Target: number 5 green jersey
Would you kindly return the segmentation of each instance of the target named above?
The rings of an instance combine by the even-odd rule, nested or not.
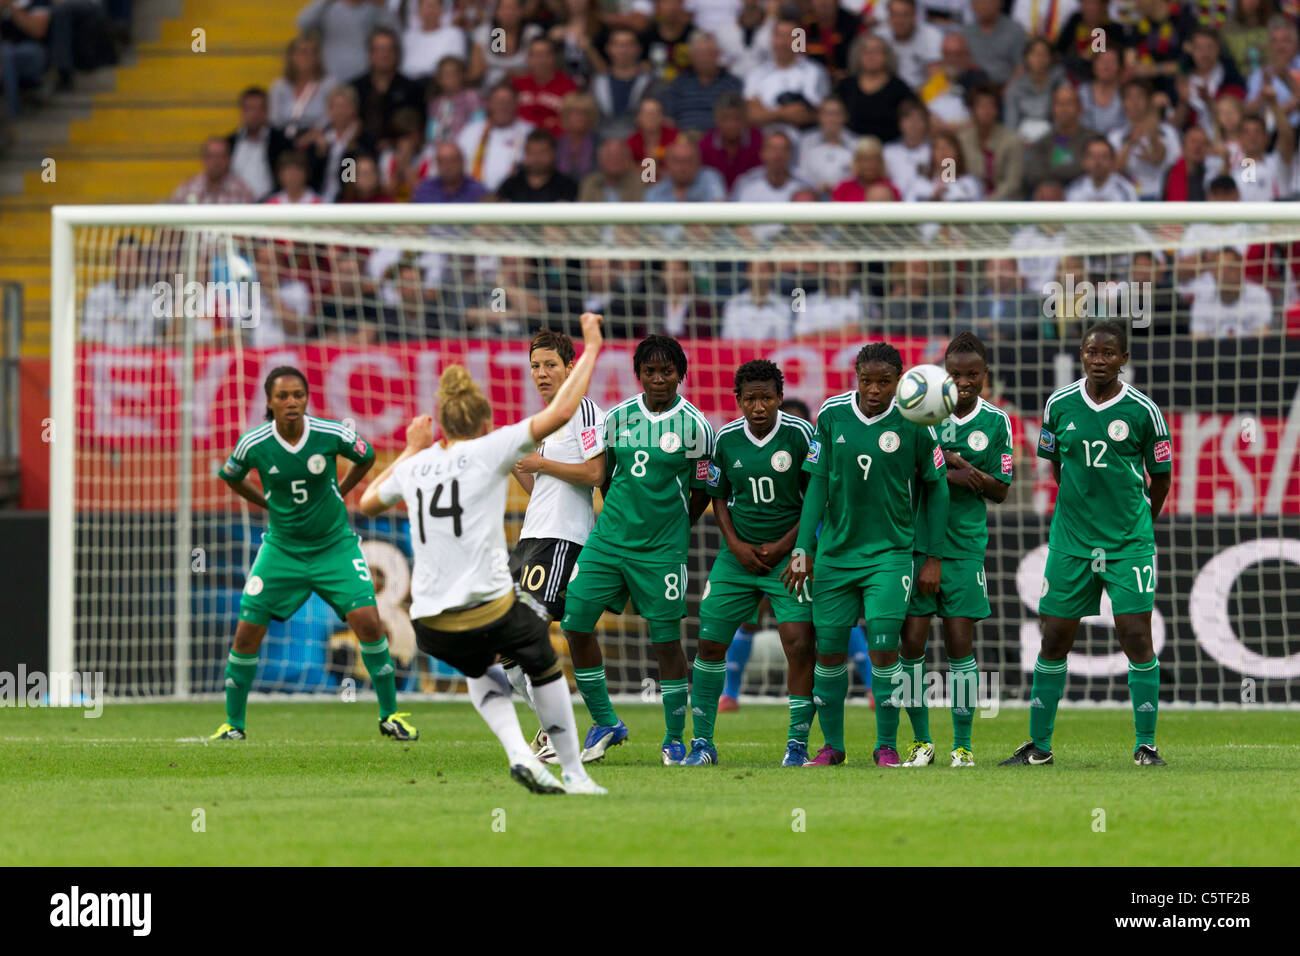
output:
[[[1153,527],[1143,468],[1152,475],[1171,472],[1173,453],[1168,427],[1155,402],[1125,383],[1114,397],[1098,405],[1088,396],[1083,378],[1051,394],[1046,404],[1037,455],[1060,465],[1060,481],[1049,537],[1050,548],[1075,557],[1093,558],[1099,548],[1107,558],[1150,555],[1154,552]]]
[[[659,560],[678,563],[687,561],[690,540],[690,499],[692,489],[706,488],[716,435],[702,413],[680,395],[668,409],[659,413],[648,412],[641,394],[608,411],[605,421],[606,465],[611,484],[595,526],[584,548],[612,555],[633,554],[640,560]]]
[[[359,464],[374,458],[373,448],[342,423],[304,415],[302,435],[296,445],[290,445],[278,432],[272,420],[244,434],[217,476],[234,485],[254,469],[258,471],[269,511],[269,527],[265,537],[282,546],[297,550],[325,548],[352,533],[343,499],[338,490],[336,457],[340,455]]]
[[[729,423],[719,430],[708,481],[708,493],[715,498],[725,498],[737,536],[743,541],[752,544],[763,544],[777,541],[799,521],[803,497],[803,481],[800,463],[805,459],[814,430],[810,422],[778,411],[775,424],[761,440],[752,434],[744,417]]]
[[[894,401],[882,414],[869,418],[860,408],[856,389],[827,400],[819,412],[816,431],[803,466],[805,471],[828,476],[828,499],[815,557],[817,567],[854,569],[889,551],[905,551],[910,559],[915,539],[914,507],[918,492],[915,481],[937,482],[946,480],[946,468],[934,429],[905,420]]]

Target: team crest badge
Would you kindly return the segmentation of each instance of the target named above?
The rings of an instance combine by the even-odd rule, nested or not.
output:
[[[309,471],[313,474],[320,475],[325,469],[326,465],[325,458],[319,454],[315,454],[308,459],[307,466]]]
[[[663,452],[670,454],[677,452],[682,446],[682,441],[680,436],[674,432],[667,432],[660,437],[659,446]]]
[[[1129,425],[1123,420],[1118,419],[1112,421],[1107,428],[1108,435],[1115,441],[1123,441],[1129,436]]]
[[[255,596],[261,593],[264,587],[264,583],[260,576],[254,575],[248,578],[244,591],[247,595]]]
[[[974,430],[968,437],[968,443],[970,448],[976,452],[984,450],[988,445],[988,438],[986,434],[979,430]]]
[[[892,453],[900,447],[900,439],[897,433],[892,431],[886,431],[880,435],[878,442],[880,449],[887,453]]]
[[[788,471],[792,464],[792,457],[787,451],[781,450],[773,454],[771,461],[771,466],[776,472],[783,473]]]

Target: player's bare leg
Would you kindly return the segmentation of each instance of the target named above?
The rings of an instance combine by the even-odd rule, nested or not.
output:
[[[1043,765],[1052,763],[1051,742],[1057,708],[1064,693],[1067,677],[1066,660],[1076,638],[1080,620],[1046,615],[1041,617],[1042,645],[1035,665],[1030,704],[1030,725],[1031,739],[1000,765]]]
[[[1159,663],[1154,651],[1151,630],[1151,611],[1139,613],[1121,614],[1114,615],[1116,632],[1120,644],[1130,662],[1128,676],[1135,731],[1134,762],[1140,766],[1162,766],[1166,763],[1158,754],[1155,745],[1155,734],[1158,711],[1158,698],[1160,679]]]
[[[976,621],[968,617],[943,618],[942,631],[948,662],[954,739],[951,762],[952,767],[974,766],[971,736],[974,715],[978,705],[978,671],[973,652],[973,645]]]
[[[232,650],[229,656],[225,672],[226,713],[227,719],[209,739],[218,740],[241,740],[246,738],[245,727],[247,699],[256,674],[260,645],[267,631],[267,626],[241,620],[237,626]]]
[[[386,635],[376,605],[354,609],[347,616],[347,622],[359,639],[362,659],[376,692],[379,705],[379,725],[381,734],[403,741],[413,741],[419,738],[419,732],[405,720],[408,714],[397,713],[396,684],[396,670],[391,658]]]

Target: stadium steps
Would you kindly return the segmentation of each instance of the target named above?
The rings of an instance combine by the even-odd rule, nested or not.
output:
[[[148,203],[163,201],[179,183],[199,172],[198,150],[205,135],[230,132],[237,124],[236,98],[249,85],[268,86],[282,72],[284,47],[296,32],[294,21],[301,4],[268,4],[261,0],[136,0],[135,44],[116,68],[77,75],[75,92],[50,96],[41,108],[15,125],[13,143],[0,161],[0,281],[20,281],[24,287],[24,356],[49,355],[50,301],[49,279],[50,207],[57,204]],[[206,52],[192,51],[192,30],[204,29]],[[41,180],[46,158],[54,160],[54,182]]]

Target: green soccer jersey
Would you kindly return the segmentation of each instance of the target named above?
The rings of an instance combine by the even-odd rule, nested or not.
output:
[[[1013,454],[1010,421],[1005,412],[981,398],[965,419],[958,419],[954,413],[936,427],[941,449],[955,451],[974,467],[1009,485],[1013,476]],[[944,559],[983,558],[987,547],[987,504],[985,499],[968,488],[949,485],[950,500],[947,527],[938,549],[930,548],[927,553]]]
[[[1153,527],[1143,468],[1153,475],[1172,471],[1172,445],[1167,425],[1156,403],[1125,383],[1118,395],[1098,405],[1087,395],[1085,379],[1053,392],[1046,404],[1037,455],[1060,464],[1060,481],[1049,537],[1050,548],[1075,557],[1094,558],[1099,548],[1106,557],[1132,557],[1154,553]]]
[[[269,527],[265,536],[278,545],[296,550],[324,548],[353,533],[349,525],[346,507],[338,489],[336,457],[340,455],[358,464],[372,460],[374,452],[370,445],[341,423],[304,415],[304,431],[297,444],[292,446],[280,436],[272,420],[244,434],[233,452],[217,474],[228,483],[238,483],[253,469],[258,471],[269,512]]]
[[[853,569],[878,556],[893,551],[912,552],[915,534],[916,479],[932,482],[945,480],[946,468],[934,428],[914,424],[903,417],[895,402],[879,415],[870,418],[860,409],[856,389],[829,399],[820,408],[816,430],[803,466],[810,473],[826,475],[828,482],[828,501],[818,541],[815,561],[818,567]]]
[[[814,430],[810,422],[778,411],[775,425],[761,441],[752,434],[744,418],[728,423],[717,434],[717,445],[709,471],[708,488],[710,496],[726,499],[736,534],[741,540],[754,545],[777,541],[799,521],[803,497],[803,481],[799,464],[805,459]]]
[[[716,436],[703,414],[680,395],[668,409],[656,414],[647,410],[642,394],[611,409],[605,419],[606,464],[611,484],[594,528],[584,547],[614,555],[631,554],[639,559],[686,562],[690,543],[690,499],[692,489],[706,487]]]

